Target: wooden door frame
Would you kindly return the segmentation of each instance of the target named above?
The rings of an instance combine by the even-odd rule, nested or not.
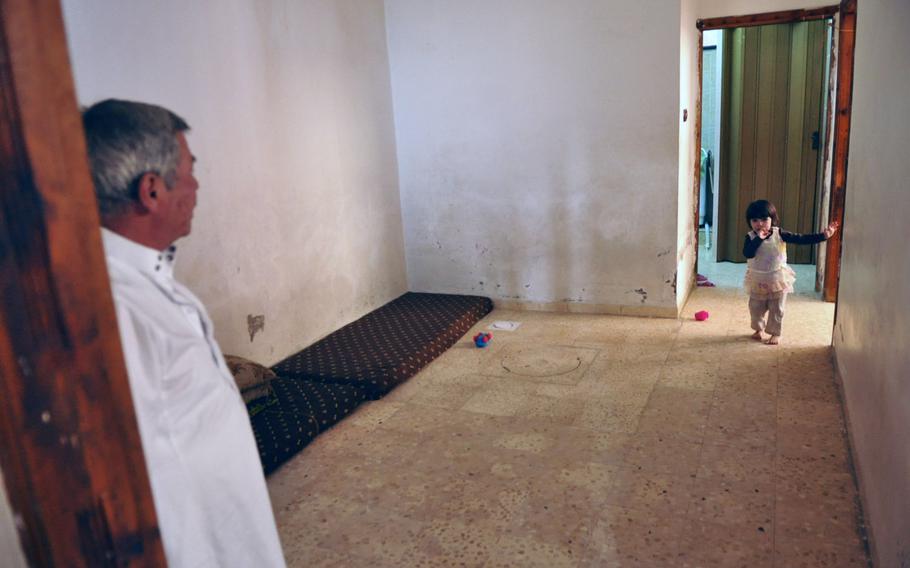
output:
[[[0,420],[0,466],[25,558],[31,566],[162,566],[166,564],[122,351],[100,235],[97,206],[90,174],[59,0],[0,0],[0,269],[0,386],[5,398]]]
[[[697,57],[696,133],[696,146],[700,146],[702,115],[701,100],[703,31],[708,30],[778,24],[825,19],[837,15],[839,32],[836,61],[837,69],[834,122],[834,143],[831,174],[829,220],[840,222],[840,230],[828,240],[825,261],[823,300],[830,302],[836,301],[839,281],[844,223],[845,189],[846,184],[853,83],[856,9],[857,0],[842,0],[839,5],[812,9],[771,12],[749,15],[722,17],[696,20],[696,26],[699,31],[699,47]],[[697,228],[700,170],[695,167],[695,210]]]

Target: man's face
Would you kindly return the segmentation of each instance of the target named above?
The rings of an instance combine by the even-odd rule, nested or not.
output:
[[[175,173],[175,180],[171,187],[167,188],[163,180],[159,178],[161,188],[158,192],[158,198],[161,205],[162,222],[172,242],[181,237],[189,235],[191,231],[192,219],[197,200],[197,192],[199,185],[193,173],[193,167],[195,159],[190,151],[187,141],[183,133],[178,133],[177,137],[180,150],[179,158]]]

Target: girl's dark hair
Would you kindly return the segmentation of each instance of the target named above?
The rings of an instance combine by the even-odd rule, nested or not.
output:
[[[764,200],[757,200],[749,204],[746,210],[745,216],[747,224],[749,226],[752,219],[762,219],[770,217],[773,226],[779,226],[779,220],[776,208],[770,201]]]

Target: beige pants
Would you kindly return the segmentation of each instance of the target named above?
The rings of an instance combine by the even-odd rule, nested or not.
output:
[[[749,308],[751,316],[751,328],[757,331],[764,331],[771,335],[780,336],[787,297],[788,293],[782,293],[780,297],[764,299],[750,297],[749,302]],[[768,312],[768,319],[766,325],[765,316]]]

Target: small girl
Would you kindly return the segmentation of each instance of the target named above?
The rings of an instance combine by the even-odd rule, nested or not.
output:
[[[746,219],[752,230],[745,237],[743,252],[748,261],[744,284],[746,290],[749,294],[749,308],[751,316],[752,338],[761,341],[763,330],[771,335],[766,344],[777,345],[780,341],[782,321],[788,293],[792,292],[796,273],[787,265],[786,244],[814,244],[825,241],[837,231],[838,223],[832,221],[822,233],[800,235],[780,229],[776,207],[766,199],[751,202],[746,211]],[[766,325],[765,312],[770,314]]]

